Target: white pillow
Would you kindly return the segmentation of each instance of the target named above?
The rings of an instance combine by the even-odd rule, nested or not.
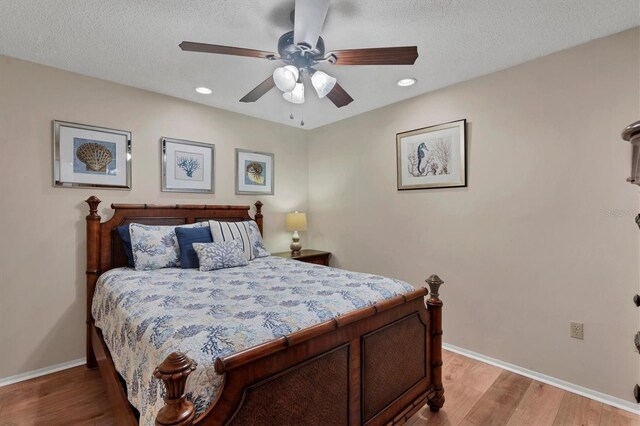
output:
[[[179,247],[175,231],[176,226],[156,226],[131,223],[129,227],[134,264],[136,270],[148,270],[180,266],[180,254]],[[192,224],[178,226],[189,228],[209,226],[207,222],[199,222]]]
[[[255,258],[252,247],[251,240],[249,236],[249,222],[247,221],[226,222],[222,221],[209,220],[209,224],[213,240],[213,242],[219,242],[230,241],[236,239],[240,241],[242,250],[247,261],[252,260]]]

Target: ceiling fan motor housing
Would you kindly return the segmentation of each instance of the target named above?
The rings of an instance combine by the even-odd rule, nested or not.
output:
[[[305,43],[294,44],[294,32],[292,31],[283,34],[279,39],[278,44],[278,50],[281,60],[286,63],[295,66],[300,69],[307,69],[314,66],[320,61],[324,59],[325,47],[322,37],[319,37],[315,47],[313,48]]]

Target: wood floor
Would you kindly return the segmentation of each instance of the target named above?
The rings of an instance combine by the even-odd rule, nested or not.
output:
[[[443,409],[437,413],[431,413],[426,407],[409,420],[407,425],[471,425],[475,426],[498,425],[536,426],[555,425],[565,425],[640,426],[640,418],[632,414],[564,391],[559,389],[450,352],[444,351],[444,381],[446,401]],[[115,425],[99,372],[81,367],[71,369],[0,388],[0,425]]]

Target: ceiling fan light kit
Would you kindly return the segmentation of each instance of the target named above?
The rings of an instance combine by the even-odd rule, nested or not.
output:
[[[317,93],[319,98],[324,98],[334,87],[338,80],[321,71],[315,71],[311,76],[311,82]]]
[[[300,75],[305,72],[310,76],[312,85],[320,98],[328,98],[336,107],[340,108],[351,103],[353,99],[337,82],[336,78],[314,68],[318,63],[326,63],[334,65],[413,65],[418,57],[417,46],[411,46],[338,50],[326,52],[324,40],[320,35],[329,7],[329,0],[296,0],[294,12],[294,30],[283,34],[278,41],[278,53],[235,47],[184,41],[179,45],[183,51],[187,51],[230,55],[282,61],[285,65],[277,68],[271,75],[242,98],[239,102],[254,102],[275,87],[284,92],[283,97],[289,102],[304,103],[304,87]]]
[[[288,92],[292,91],[295,87],[299,79],[299,70],[295,66],[291,65],[276,68],[273,73],[273,77],[276,87],[284,92]]]
[[[304,89],[304,85],[301,83],[295,83],[295,87],[292,91],[283,93],[283,98],[288,101],[295,104],[301,104],[305,102],[304,94],[305,90]]]

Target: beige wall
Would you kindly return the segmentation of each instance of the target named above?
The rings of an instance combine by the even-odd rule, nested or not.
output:
[[[446,282],[441,291],[444,302],[445,342],[631,401],[633,385],[640,379],[638,354],[634,352],[633,337],[639,325],[638,310],[630,300],[639,289],[640,234],[632,218],[638,211],[638,187],[624,182],[630,171],[630,145],[619,138],[623,127],[639,118],[640,32],[638,28],[311,131],[309,150],[310,238],[314,247],[333,251],[338,266],[401,278],[419,287],[430,273],[438,273]],[[468,188],[410,191],[396,191],[395,133],[463,118],[468,119]],[[585,322],[585,341],[569,339],[569,321]],[[417,75],[418,81],[428,79],[429,75]]]
[[[120,85],[6,57],[0,56],[0,222],[3,226],[0,256],[0,378],[79,358],[84,357],[85,243],[84,217],[88,209],[82,201],[93,193],[102,199],[103,219],[107,206],[114,202],[253,204],[258,198],[264,202],[266,241],[268,248],[275,251],[287,250],[291,235],[284,230],[284,213],[296,209],[307,210],[307,150],[304,131]],[[52,125],[54,119],[83,123],[132,131],[133,191],[52,188],[51,155]],[[212,143],[216,146],[216,195],[165,193],[160,192],[160,165],[159,138],[165,136]],[[276,190],[274,196],[234,196],[234,151],[236,147],[275,153]]]

